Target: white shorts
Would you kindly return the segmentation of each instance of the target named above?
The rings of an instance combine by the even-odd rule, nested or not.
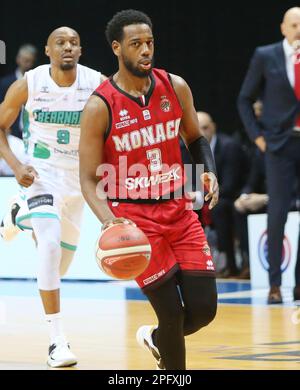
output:
[[[32,230],[31,222],[32,218],[41,218],[56,219],[60,220],[62,229],[61,240],[61,246],[72,251],[76,250],[79,238],[81,221],[84,207],[84,200],[80,188],[78,171],[60,169],[49,166],[47,169],[40,167],[35,167],[40,177],[28,188],[23,188],[20,195],[20,209],[16,218],[16,224],[22,229],[28,229]]]

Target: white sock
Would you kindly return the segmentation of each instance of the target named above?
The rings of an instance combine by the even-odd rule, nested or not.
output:
[[[54,343],[58,337],[61,338],[65,339],[63,328],[62,320],[60,311],[59,313],[50,314],[46,314],[45,316],[47,324],[48,324],[50,336],[50,345]]]

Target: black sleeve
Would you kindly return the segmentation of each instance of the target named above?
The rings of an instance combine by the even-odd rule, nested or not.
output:
[[[190,153],[195,164],[204,164],[204,171],[207,172],[211,172],[215,174],[216,177],[218,175],[217,174],[215,162],[210,146],[208,142],[204,136],[201,136],[190,144],[188,147]]]

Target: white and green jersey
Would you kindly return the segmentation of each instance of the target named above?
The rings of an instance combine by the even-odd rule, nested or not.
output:
[[[23,138],[25,146],[25,150],[28,155],[29,163],[35,166],[45,166],[50,165],[58,168],[67,169],[74,169],[78,170],[79,160],[78,152],[80,132],[80,117],[85,104],[91,94],[100,84],[101,73],[87,67],[77,64],[77,73],[75,82],[69,87],[60,87],[55,83],[50,74],[51,65],[47,64],[38,67],[25,73],[25,77],[28,85],[28,98],[23,115],[24,121]]]

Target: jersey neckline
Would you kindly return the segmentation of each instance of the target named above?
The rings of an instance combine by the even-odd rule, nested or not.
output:
[[[77,85],[78,81],[78,74],[79,74],[78,70],[78,66],[79,64],[76,65],[76,78],[73,84],[69,86],[59,86],[54,80],[51,75],[51,64],[49,64],[48,71],[48,75],[51,82],[56,89],[62,89],[67,90],[72,89]]]
[[[114,74],[109,77],[109,80],[112,86],[119,91],[119,92],[138,104],[139,106],[144,108],[144,107],[148,106],[151,97],[155,87],[155,79],[152,72],[151,72],[149,76],[151,81],[150,87],[148,91],[145,95],[142,95],[139,97],[134,96],[128,93],[119,87],[113,79]],[[141,98],[144,97],[144,99]]]

